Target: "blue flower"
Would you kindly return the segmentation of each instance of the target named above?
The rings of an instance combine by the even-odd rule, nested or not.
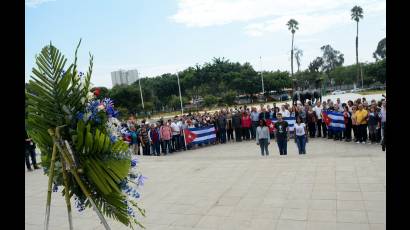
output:
[[[134,167],[137,165],[138,161],[137,159],[133,159],[131,162],[131,166]]]
[[[110,139],[112,143],[115,142],[116,142],[117,138],[116,136],[112,135],[110,135]]]
[[[78,120],[82,120],[84,116],[84,113],[80,112],[78,112],[76,116],[76,117]]]
[[[141,174],[138,178],[138,182],[136,183],[140,186],[143,186],[144,184],[145,179],[149,179],[148,178],[142,175]]]

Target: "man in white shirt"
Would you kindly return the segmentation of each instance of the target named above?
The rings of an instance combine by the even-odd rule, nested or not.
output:
[[[285,117],[289,117],[290,115],[290,114],[289,110],[286,109],[284,105],[283,104],[281,108],[281,112],[283,119]]]
[[[327,131],[325,123],[323,123],[322,118],[322,112],[323,108],[320,101],[318,101],[317,100],[316,105],[313,109],[316,114],[318,119],[317,120],[317,125],[318,137],[321,137],[322,135],[322,129],[323,131],[323,137],[326,137],[327,135]]]
[[[179,151],[180,149],[180,130],[181,130],[179,125],[178,124],[178,116],[176,116],[171,124],[171,128],[173,137],[172,136],[173,151]]]

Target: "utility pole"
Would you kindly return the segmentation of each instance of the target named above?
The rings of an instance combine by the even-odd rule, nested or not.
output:
[[[142,92],[141,83],[141,79],[138,75],[139,80],[139,84],[141,99],[142,105],[143,111],[144,109],[144,104]]]
[[[362,65],[360,65],[361,75],[362,88],[363,90],[363,72]]]
[[[184,112],[183,111],[183,106],[181,93],[180,84],[178,70],[176,74],[177,76],[178,83],[179,93],[180,98],[181,110],[181,114],[182,116]]]
[[[262,66],[261,55],[260,57],[260,68],[261,66],[260,73],[261,76],[262,90],[263,95],[265,93],[264,88],[264,83],[263,79]]]

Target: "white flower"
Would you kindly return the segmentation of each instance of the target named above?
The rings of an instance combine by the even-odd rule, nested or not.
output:
[[[98,111],[104,110],[105,108],[106,107],[102,104],[101,104],[97,107]]]
[[[93,92],[88,92],[87,97],[88,101],[92,100],[92,98],[93,100],[95,96]]]

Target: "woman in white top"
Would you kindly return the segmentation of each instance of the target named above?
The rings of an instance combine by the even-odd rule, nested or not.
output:
[[[261,119],[260,121],[259,119],[259,125],[256,130],[256,137],[257,145],[259,145],[261,149],[261,153],[263,157],[264,155],[264,151],[266,152],[266,156],[268,156],[269,155],[268,146],[270,143],[270,136],[269,129],[266,125],[266,124],[265,120]]]
[[[299,152],[299,154],[306,154],[306,143],[308,139],[307,138],[307,129],[306,124],[302,122],[302,120],[300,116],[299,115],[296,119],[296,122],[294,126],[295,132],[295,141],[297,145]]]

